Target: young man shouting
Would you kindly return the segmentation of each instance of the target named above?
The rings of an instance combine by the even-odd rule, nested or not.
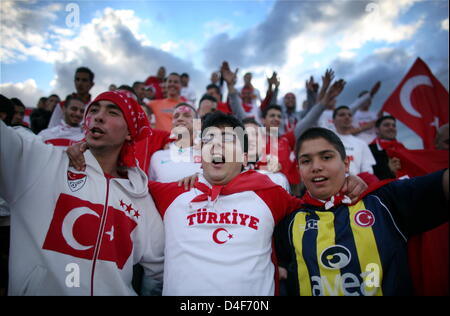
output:
[[[137,103],[119,91],[101,93],[87,108],[85,118],[86,140],[90,149],[86,153],[86,170],[81,172],[69,167],[69,159],[61,148],[46,145],[35,139],[25,139],[0,121],[0,192],[11,208],[11,239],[9,295],[136,295],[131,284],[134,263],[141,263],[148,275],[161,276],[163,257],[163,229],[161,219],[148,192],[146,174],[137,166],[134,154],[134,142],[148,136],[150,128],[145,114]]]

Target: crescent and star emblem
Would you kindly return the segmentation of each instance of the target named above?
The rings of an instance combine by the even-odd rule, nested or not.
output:
[[[433,87],[432,83],[429,77],[424,75],[419,75],[411,78],[406,81],[402,88],[400,92],[400,100],[401,104],[405,110],[407,112],[414,117],[421,118],[421,114],[414,109],[411,103],[411,95],[414,89],[419,86],[424,85],[428,86]]]
[[[75,208],[68,213],[64,219],[62,225],[62,234],[65,240],[69,246],[76,250],[80,250],[84,251],[93,247],[93,245],[85,246],[77,242],[77,241],[73,235],[73,227],[75,223],[81,216],[86,215],[92,215],[101,218],[97,213],[90,209],[85,207],[79,207]]]
[[[361,210],[356,213],[354,217],[354,220],[357,225],[363,227],[368,227],[373,226],[375,222],[375,218],[372,212],[368,210]]]
[[[212,237],[214,242],[218,244],[223,244],[225,243],[234,237],[231,233],[230,235],[229,233],[226,229],[222,228],[217,228],[213,233]]]

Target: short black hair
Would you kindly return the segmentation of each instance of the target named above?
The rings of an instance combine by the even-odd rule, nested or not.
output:
[[[208,94],[204,94],[201,98],[199,102],[199,106],[200,105],[202,101],[207,100],[217,103],[217,99],[214,97]]]
[[[89,68],[85,67],[80,67],[76,69],[75,74],[75,75],[80,72],[87,73],[89,74],[90,81],[93,82],[95,74],[94,76],[94,74]]]
[[[133,88],[128,85],[121,85],[116,89],[119,90],[125,90],[132,93],[137,97],[136,93]]]
[[[345,148],[340,138],[332,131],[328,129],[319,127],[313,127],[315,128],[310,128],[305,131],[298,139],[296,145],[295,156],[297,160],[302,145],[304,141],[322,138],[329,142],[338,152],[343,160],[346,158]]]
[[[338,111],[342,110],[340,109],[345,109],[350,110],[350,108],[349,107],[345,105],[342,105],[338,107],[333,111],[333,115],[332,117],[334,120],[336,116]]]
[[[238,135],[240,142],[245,153],[249,152],[248,151],[248,136],[245,132],[245,128],[241,121],[232,114],[226,114],[220,111],[216,111],[204,116],[204,120],[202,122],[202,126],[201,135],[203,136],[206,130],[211,127],[232,127],[233,129],[238,128],[242,128],[242,135]]]
[[[13,98],[10,99],[10,100],[13,104],[14,105],[20,106],[21,107],[26,108],[26,107],[21,100],[15,97]]]
[[[145,83],[141,81],[135,81],[132,86],[133,88],[137,86],[138,85],[142,85],[140,84],[145,85]]]
[[[183,73],[179,76],[181,77],[185,77],[189,78],[189,74],[187,73]]]
[[[77,100],[84,104],[85,104],[83,100],[79,97],[75,95],[70,94],[65,98],[64,107],[66,107],[70,104],[72,100]]]
[[[210,84],[206,86],[206,90],[213,89],[215,89],[219,95],[222,95],[220,88],[215,84]]]
[[[383,121],[387,119],[390,119],[394,121],[395,123],[396,121],[395,117],[394,117],[390,115],[386,115],[381,117],[376,121],[375,125],[378,129],[379,128]]]
[[[11,125],[11,122],[14,115],[15,110],[14,109],[14,105],[11,101],[11,100],[4,96],[5,95],[0,94],[0,113],[6,113],[6,117],[4,120],[5,124],[9,126]]]
[[[253,117],[249,117],[242,119],[242,122],[245,127],[245,124],[253,124],[258,126],[261,127],[261,124],[257,122],[255,118]]]
[[[282,114],[282,107],[280,105],[272,104],[274,105],[270,105],[263,110],[262,115],[263,118],[266,118],[267,115],[270,110],[274,109],[280,111]]]

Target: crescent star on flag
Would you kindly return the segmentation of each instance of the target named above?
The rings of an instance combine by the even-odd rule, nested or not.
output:
[[[418,75],[420,76],[415,76],[407,80],[403,86],[400,92],[400,101],[403,107],[409,114],[418,118],[421,118],[421,115],[413,107],[411,103],[411,95],[413,90],[417,87],[421,85],[425,85],[433,87],[432,83],[429,77],[424,75]]]
[[[73,234],[73,227],[75,223],[81,216],[86,215],[93,215],[99,218],[101,217],[89,208],[81,207],[77,207],[79,208],[75,208],[68,213],[64,219],[62,225],[62,234],[65,240],[69,246],[76,250],[85,250],[89,249],[93,247],[93,245],[85,246],[79,243],[75,238]]]

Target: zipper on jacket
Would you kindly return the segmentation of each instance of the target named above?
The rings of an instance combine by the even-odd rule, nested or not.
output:
[[[106,223],[107,213],[108,209],[109,189],[110,179],[106,177],[105,177],[107,182],[106,183],[106,197],[103,211],[101,219],[101,221],[94,251],[93,262],[91,274],[91,291],[90,295],[93,296],[94,294],[94,278],[95,268],[98,256],[100,251],[102,238],[103,238],[104,230]]]

